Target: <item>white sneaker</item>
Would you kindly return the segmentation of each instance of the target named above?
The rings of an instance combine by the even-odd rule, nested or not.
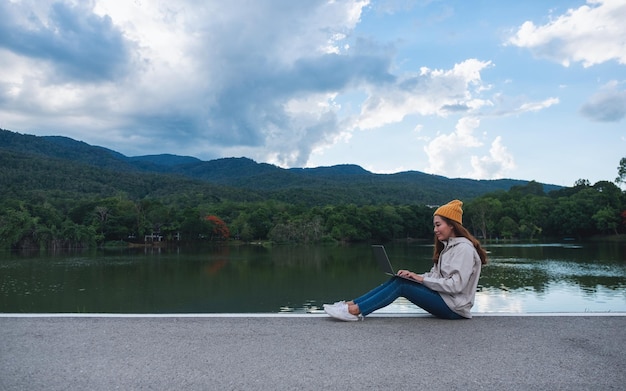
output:
[[[325,312],[330,316],[337,319],[344,321],[357,321],[363,318],[362,317],[349,313],[348,309],[348,305],[345,303],[338,303],[335,305],[329,305],[324,307]]]
[[[338,301],[332,304],[323,304],[323,307],[325,311],[327,307],[333,307],[345,304],[345,301],[343,300],[339,301]]]

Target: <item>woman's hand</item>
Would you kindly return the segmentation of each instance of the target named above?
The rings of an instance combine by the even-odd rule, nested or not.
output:
[[[409,278],[418,282],[423,282],[423,278],[422,276],[410,271],[406,270],[399,270],[397,273],[397,275],[402,277]]]

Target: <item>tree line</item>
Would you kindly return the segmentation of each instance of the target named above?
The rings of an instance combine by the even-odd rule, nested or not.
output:
[[[359,205],[346,203],[313,207],[276,200],[248,201],[209,200],[193,205],[153,198],[133,199],[124,194],[103,198],[65,198],[37,192],[24,199],[4,198],[0,205],[0,249],[48,249],[97,247],[109,242],[143,242],[147,236],[176,244],[240,240],[244,242],[267,241],[279,243],[364,242],[384,242],[402,239],[432,239],[432,216],[435,205]],[[496,191],[464,202],[464,225],[483,240],[544,240],[569,237],[583,239],[596,235],[626,233],[626,194],[613,182],[601,181],[591,185],[587,180],[578,180],[574,186],[544,193],[542,184],[533,182],[504,191]]]

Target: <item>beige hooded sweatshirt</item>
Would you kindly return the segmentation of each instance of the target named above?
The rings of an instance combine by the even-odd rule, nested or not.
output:
[[[450,309],[456,313],[466,318],[472,318],[470,311],[473,305],[481,270],[481,260],[471,241],[463,237],[451,237],[444,244],[444,248],[440,254],[439,260],[429,272],[423,274],[423,285],[439,293]]]

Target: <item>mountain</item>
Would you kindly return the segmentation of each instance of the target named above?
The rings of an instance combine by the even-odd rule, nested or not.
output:
[[[167,154],[128,157],[115,151],[65,137],[25,135],[0,129],[0,164],[6,173],[0,176],[0,186],[9,187],[13,193],[23,191],[50,191],[63,190],[78,194],[83,190],[95,194],[125,192],[139,198],[151,196],[165,197],[180,193],[211,194],[214,199],[250,200],[269,199],[313,205],[345,203],[366,204],[438,204],[453,198],[469,199],[498,190],[508,190],[514,186],[525,186],[529,181],[509,179],[489,180],[454,179],[412,171],[389,174],[374,174],[357,165],[346,164],[328,167],[284,169],[270,164],[256,162],[248,158],[227,158],[205,161],[192,157]],[[546,192],[561,188],[554,185],[542,185]]]
[[[116,152],[100,147],[92,146],[83,142],[74,140],[70,138],[57,136],[47,136],[41,137],[29,135],[23,135],[0,129],[0,148],[11,151],[62,159],[79,162],[90,165],[117,170],[133,169],[126,161],[124,156]]]
[[[173,155],[171,154],[161,154],[159,155],[151,155],[139,156],[127,158],[131,163],[149,163],[154,164],[160,166],[170,167],[182,165],[201,163],[201,160],[194,157]]]

